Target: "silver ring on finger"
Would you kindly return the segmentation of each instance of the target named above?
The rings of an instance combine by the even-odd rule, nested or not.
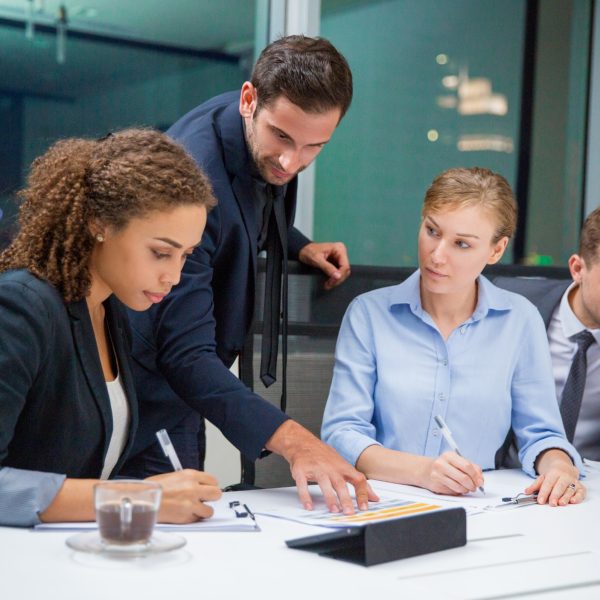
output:
[[[576,483],[573,482],[569,484],[568,487],[570,489],[574,492],[576,492],[577,488],[577,487]]]

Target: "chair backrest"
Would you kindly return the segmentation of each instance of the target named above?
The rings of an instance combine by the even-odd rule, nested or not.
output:
[[[414,267],[388,267],[352,266],[352,276],[339,287],[329,291],[323,290],[324,276],[320,271],[290,261],[289,266],[287,401],[287,414],[319,437],[324,408],[328,395],[333,369],[336,338],[344,314],[351,300],[360,294],[381,287],[398,284],[415,271]],[[243,382],[276,406],[280,406],[281,386],[279,381],[268,388],[264,387],[258,376],[259,372],[264,288],[264,260],[260,260],[257,286],[255,323],[241,360],[240,373]],[[242,483],[266,488],[293,485],[289,464],[279,456],[271,455],[254,463],[242,456]],[[486,269],[485,274],[491,277],[499,275],[561,278],[568,277],[568,271],[560,268],[497,265]],[[277,375],[281,377],[281,360],[279,356]]]

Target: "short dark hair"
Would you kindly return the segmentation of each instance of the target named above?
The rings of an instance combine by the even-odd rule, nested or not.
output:
[[[584,222],[581,232],[579,254],[588,265],[592,265],[600,259],[600,206],[588,215]]]
[[[351,103],[353,90],[351,71],[346,60],[329,41],[323,38],[313,38],[300,35],[292,35],[276,40],[264,49],[254,67],[250,81],[257,91],[257,112],[264,106],[270,104],[282,95],[305,112],[314,113],[322,113],[332,109],[339,108],[341,112],[340,119],[345,115]]]

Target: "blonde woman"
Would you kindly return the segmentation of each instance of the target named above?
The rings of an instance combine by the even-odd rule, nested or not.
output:
[[[419,269],[402,284],[370,292],[355,299],[345,315],[337,343],[334,375],[324,417],[322,437],[369,478],[415,485],[443,494],[471,493],[484,483],[483,471],[495,468],[495,457],[511,428],[516,437],[523,470],[535,479],[525,493],[538,492],[538,502],[556,506],[583,501],[586,489],[579,481],[581,458],[566,438],[555,398],[550,358],[543,321],[534,306],[522,297],[495,287],[481,273],[485,265],[499,262],[516,227],[516,206],[510,186],[503,177],[483,168],[449,169],[436,178],[426,193],[418,239]],[[465,458],[449,449],[434,418],[439,414],[445,420]]]

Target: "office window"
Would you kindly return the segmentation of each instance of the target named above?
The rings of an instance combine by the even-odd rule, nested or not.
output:
[[[569,257],[578,247],[579,233],[584,215],[583,204],[585,173],[588,89],[592,4],[590,0],[543,0],[539,5],[534,82],[530,173],[528,183],[527,221],[525,235],[525,259],[532,263],[566,265]]]
[[[230,0],[228,10],[221,3],[176,1],[162,8],[153,0],[147,4],[148,14],[126,8],[105,14],[99,12],[96,25],[90,18],[79,20],[75,15],[67,29],[64,62],[60,62],[57,52],[57,36],[53,18],[39,15],[33,39],[27,39],[21,13],[8,13],[15,18],[2,18],[2,2],[0,6],[0,123],[3,133],[0,155],[0,244],[5,243],[14,228],[16,209],[14,191],[23,185],[26,172],[32,160],[59,138],[74,136],[99,137],[112,130],[132,126],[151,126],[164,130],[191,108],[214,95],[238,87],[247,78],[254,56],[255,3],[244,0]],[[111,4],[98,2],[99,11]],[[50,11],[52,2],[48,2],[45,7]],[[169,20],[164,20],[167,7]]]
[[[562,186],[555,202],[579,215],[584,165],[578,152],[583,152],[590,2],[541,1],[534,20],[538,28],[538,43],[535,49],[536,81],[523,80],[526,36],[531,35],[531,4],[523,0],[455,0],[451,2],[398,0],[322,0],[321,35],[330,39],[347,57],[356,80],[353,105],[317,164],[314,229],[316,239],[343,239],[348,245],[352,262],[359,264],[416,265],[416,240],[423,194],[435,175],[452,166],[484,166],[504,175],[518,194],[518,200],[532,222],[553,220],[552,230],[537,243],[535,227],[520,225],[531,241],[520,246],[517,254],[548,255],[547,262],[559,262],[554,256],[555,234],[565,215],[547,211],[540,199],[540,178],[551,167]],[[560,90],[553,121],[568,128],[553,131],[545,94],[536,92],[533,114],[525,117],[533,133],[529,140],[535,155],[524,161],[520,151],[523,146],[522,95],[541,81],[547,89]],[[555,53],[566,52],[560,62],[559,78],[550,86],[552,60],[538,61],[551,47]],[[552,165],[542,157],[545,143],[558,144]],[[532,167],[525,186],[519,178],[524,167]],[[504,260],[512,261],[512,245]],[[570,26],[558,28],[561,18]]]

